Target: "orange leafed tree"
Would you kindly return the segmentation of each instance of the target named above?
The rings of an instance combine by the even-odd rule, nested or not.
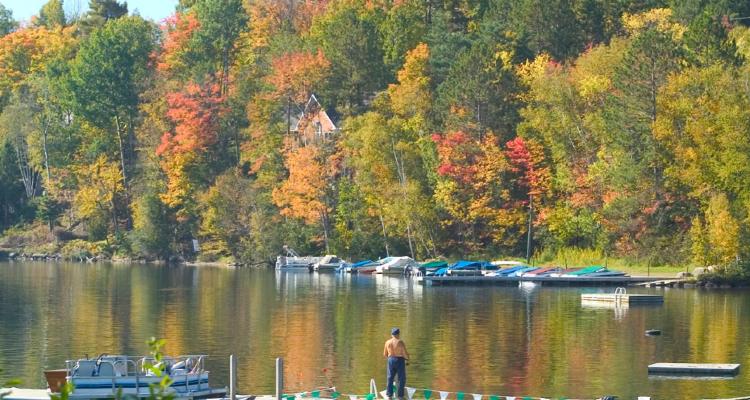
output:
[[[168,94],[166,99],[168,107],[166,115],[169,121],[173,123],[173,129],[163,134],[157,153],[162,159],[161,166],[168,178],[167,191],[161,198],[168,205],[174,207],[182,206],[195,189],[197,179],[191,172],[192,168],[201,162],[206,151],[217,139],[218,131],[223,99],[219,92],[219,85],[211,85],[202,87],[190,82],[183,91]]]
[[[72,52],[75,41],[73,28],[61,28],[50,30],[43,27],[36,28],[24,28],[4,36],[0,42],[0,89],[4,92],[10,90],[28,75],[42,70],[47,63],[58,55],[63,55],[67,52]]]
[[[291,0],[287,1],[269,0],[246,0],[244,6],[250,17],[250,26],[254,27],[246,33],[246,37],[252,48],[260,48],[269,46],[270,38],[289,26],[299,34],[304,34],[309,30],[315,17],[324,13],[327,9],[329,0]]]
[[[322,216],[328,211],[323,199],[325,192],[325,172],[323,167],[317,159],[319,150],[314,146],[306,146],[290,151],[287,155],[285,164],[289,172],[289,178],[273,191],[273,199],[276,205],[281,208],[281,214],[290,217],[303,219],[307,224],[314,224],[320,222]]]
[[[317,53],[309,52],[292,52],[284,54],[272,60],[272,66],[273,72],[266,79],[267,83],[271,84],[274,88],[272,95],[275,99],[287,98],[295,103],[301,103],[307,100],[313,90],[313,87],[328,76],[330,71],[330,63],[320,49]]]
[[[280,209],[281,214],[289,217],[302,219],[306,224],[311,225],[318,223],[322,224],[326,243],[328,238],[328,218],[329,208],[325,201],[326,189],[326,171],[319,159],[319,150],[314,146],[307,146],[294,149],[287,153],[285,164],[289,172],[288,178],[278,187],[273,190],[272,195],[273,201]]]

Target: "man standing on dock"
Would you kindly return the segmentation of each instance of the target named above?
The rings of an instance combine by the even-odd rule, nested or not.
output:
[[[387,387],[386,391],[388,398],[393,398],[393,386],[394,378],[398,375],[398,398],[403,400],[406,380],[406,361],[410,358],[405,343],[399,338],[400,332],[399,328],[393,328],[391,331],[391,338],[385,342],[383,355],[387,358]]]

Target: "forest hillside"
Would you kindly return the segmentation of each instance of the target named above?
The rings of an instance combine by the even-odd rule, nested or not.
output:
[[[254,263],[272,260],[286,245],[306,254],[335,254],[354,260],[405,254],[417,259],[472,257],[525,257],[530,227],[533,258],[552,260],[569,250],[657,265],[736,265],[750,254],[750,1],[715,0],[181,0],[173,15],[162,21],[147,20],[129,11],[126,2],[91,0],[89,12],[66,16],[62,0],[50,0],[32,20],[18,23],[6,7],[0,7],[0,236],[0,247],[35,252],[150,259],[221,260]]]

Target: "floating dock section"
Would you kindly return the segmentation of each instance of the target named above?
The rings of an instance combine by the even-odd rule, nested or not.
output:
[[[698,375],[735,375],[739,373],[740,364],[709,364],[687,363],[656,363],[648,366],[648,370],[649,374],[675,374]]]
[[[646,304],[663,303],[663,296],[659,295],[641,294],[611,293],[596,293],[592,294],[581,294],[581,301],[591,302],[612,303],[617,303],[629,305],[638,304]]]

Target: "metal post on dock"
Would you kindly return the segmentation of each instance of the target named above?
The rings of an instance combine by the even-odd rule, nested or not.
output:
[[[276,358],[276,400],[282,400],[283,394],[283,358]]]
[[[233,353],[230,357],[230,377],[229,382],[230,380],[229,396],[230,400],[236,400],[236,393],[237,381],[236,383],[237,365],[236,358]]]

